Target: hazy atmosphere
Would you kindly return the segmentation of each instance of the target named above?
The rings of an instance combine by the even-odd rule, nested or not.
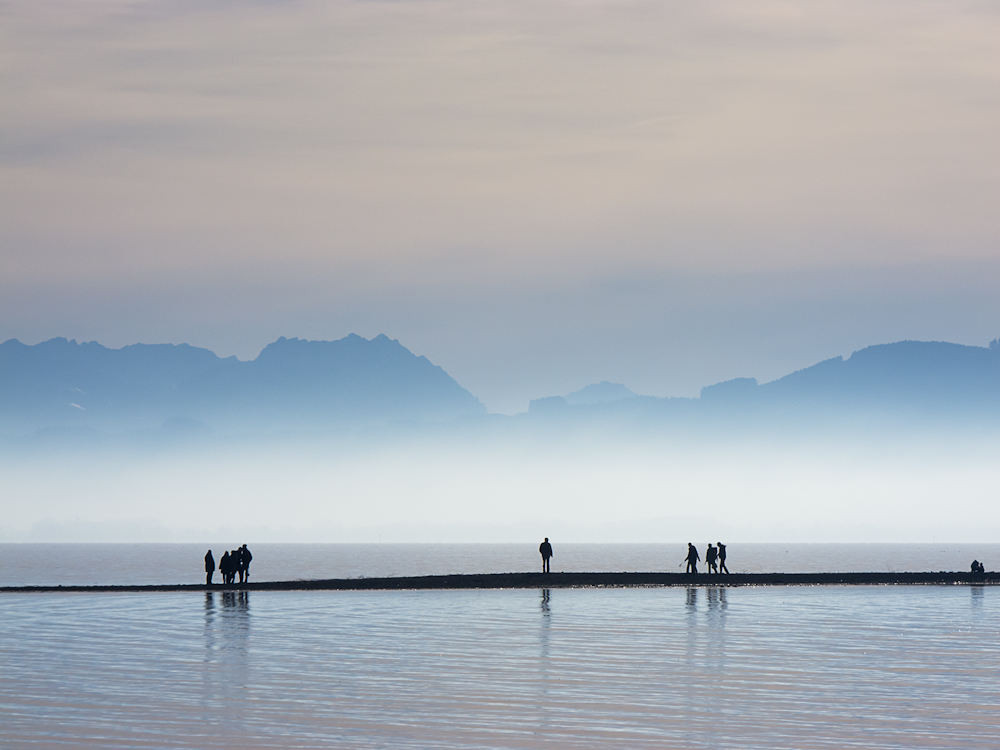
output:
[[[356,2],[115,2],[2,3],[0,167],[0,337],[35,343],[57,335],[117,345],[183,341],[249,360],[278,335],[323,339],[384,333],[440,365],[495,412],[523,412],[528,400],[611,379],[646,395],[693,395],[704,385],[740,375],[767,379],[875,343],[920,338],[983,345],[1000,334],[1000,212],[1000,9],[980,2],[624,2]]]
[[[397,750],[852,750],[996,748],[1000,722],[1000,120],[1000,2],[961,0],[0,0],[0,747]]]
[[[0,2],[0,339],[35,345],[58,336],[118,349],[138,342],[188,344],[248,363],[239,374],[185,374],[184,401],[144,401],[143,422],[128,423],[73,394],[57,402],[76,412],[44,422],[19,412],[1,424],[3,540],[196,540],[229,531],[265,540],[530,540],[544,527],[582,541],[669,540],[717,532],[750,541],[978,540],[1000,528],[990,387],[975,391],[976,429],[906,421],[833,430],[821,421],[787,431],[741,427],[674,429],[653,417],[549,422],[528,403],[609,380],[643,396],[698,398],[702,387],[744,376],[762,383],[869,346],[915,339],[987,347],[1000,330],[1000,8],[981,2],[422,2],[56,2]],[[318,428],[315,420],[280,427],[261,405],[265,350],[283,337],[338,342],[353,333],[373,342],[382,334],[430,363],[418,365],[460,426]],[[234,394],[222,415],[196,411],[213,394]],[[649,401],[668,422],[689,406]],[[424,419],[423,402],[398,420]],[[89,391],[68,379],[57,388]],[[172,394],[180,381],[154,385]]]

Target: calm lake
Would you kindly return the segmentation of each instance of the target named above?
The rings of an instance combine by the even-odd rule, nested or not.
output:
[[[1000,727],[1000,588],[963,586],[825,587],[526,590],[474,591],[25,594],[0,594],[0,746],[7,748],[93,747],[292,748],[996,748]],[[150,560],[160,545],[148,545],[140,557]],[[777,546],[768,553],[778,560],[787,553]]]

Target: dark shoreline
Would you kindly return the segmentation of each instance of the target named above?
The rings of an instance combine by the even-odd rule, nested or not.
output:
[[[296,591],[319,590],[340,591],[369,590],[523,589],[605,587],[774,586],[867,585],[1000,585],[1000,571],[981,574],[950,572],[896,573],[740,573],[728,575],[665,573],[594,573],[515,573],[451,575],[254,582],[230,585],[180,584],[151,585],[37,586],[0,587],[0,593],[68,593],[258,591]]]

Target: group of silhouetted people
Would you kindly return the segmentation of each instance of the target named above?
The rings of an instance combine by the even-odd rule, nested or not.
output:
[[[974,559],[971,565],[971,572],[975,574],[981,574],[985,573],[985,569],[983,564],[977,560]]]
[[[706,551],[705,561],[708,567],[708,573],[721,573],[730,574],[726,564],[727,552],[726,545],[719,542],[715,545],[710,543]],[[542,558],[542,573],[550,573],[550,560],[554,555],[549,539],[546,537],[539,547],[539,552]],[[697,550],[693,544],[688,543],[688,551],[686,559],[687,565],[686,573],[698,573],[697,564],[701,559]]]
[[[706,551],[705,561],[708,568],[708,573],[724,573],[729,574],[729,570],[726,566],[726,559],[727,553],[726,546],[718,541],[717,546],[709,544]],[[701,560],[697,550],[693,544],[688,543],[688,552],[685,559],[687,564],[685,573],[698,573],[697,563]]]
[[[235,550],[225,551],[218,564],[218,569],[223,578],[223,584],[229,585],[235,583],[238,575],[240,584],[249,580],[249,567],[253,557],[246,544]],[[216,564],[211,550],[208,551],[204,557],[206,578],[206,585],[212,585]]]

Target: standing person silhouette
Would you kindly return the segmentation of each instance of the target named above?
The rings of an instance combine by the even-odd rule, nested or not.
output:
[[[223,584],[225,585],[229,583],[230,560],[228,551],[224,551],[223,555],[220,559],[218,567],[219,571],[223,578]]]
[[[718,573],[718,568],[716,564],[716,560],[718,555],[718,551],[710,542],[709,544],[706,553],[705,561],[708,569],[708,573]]]
[[[216,567],[215,561],[211,550],[208,550],[204,558],[204,567],[206,575],[206,585],[211,585],[213,582],[213,578]]]
[[[542,557],[542,568],[544,574],[550,572],[550,558],[554,556],[553,550],[548,538],[546,537],[539,547],[539,551]]]
[[[729,574],[729,570],[726,566],[726,546],[717,541],[719,569],[719,572]]]
[[[687,562],[686,573],[697,573],[697,562],[701,559],[694,545],[689,542],[688,545],[688,553],[686,559]]]
[[[248,549],[246,543],[239,549],[241,565],[241,582],[249,581],[249,569],[250,563],[253,557]]]
[[[235,583],[236,581],[237,574],[239,574],[241,584],[242,582],[243,572],[242,567],[241,554],[239,548],[235,550],[230,551],[230,583]]]

